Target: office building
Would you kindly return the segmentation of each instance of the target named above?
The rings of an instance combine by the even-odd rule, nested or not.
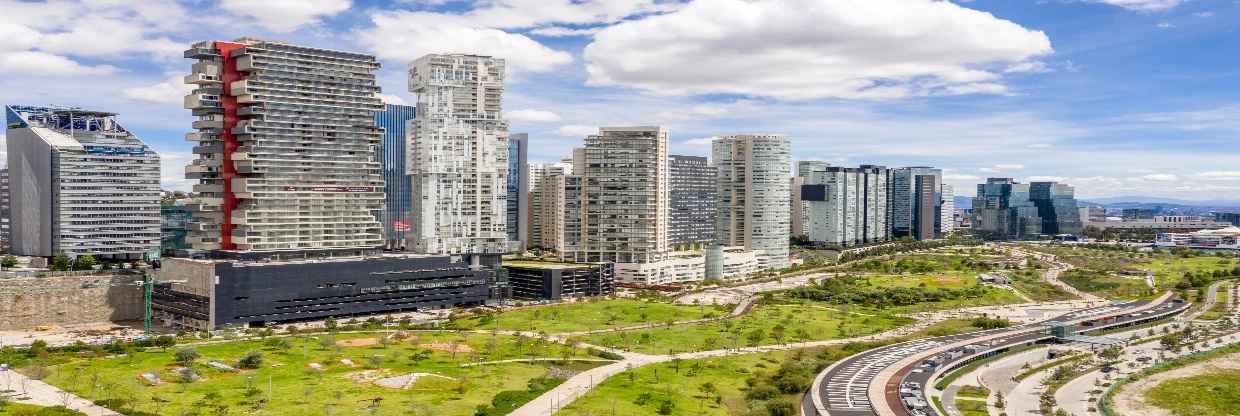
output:
[[[955,217],[956,213],[954,197],[955,197],[954,186],[946,184],[941,185],[939,227],[939,237],[943,237],[952,234],[954,231],[956,222]]]
[[[200,181],[193,187],[198,196],[189,205],[196,221],[188,238],[193,249],[239,251],[371,249],[383,246],[382,226],[379,221],[384,203],[384,185],[378,151],[382,146],[383,131],[375,124],[375,114],[384,110],[373,74],[380,66],[373,56],[245,38],[233,42],[213,41],[196,43],[184,56],[196,60],[186,81],[196,87],[185,99],[185,105],[197,118],[186,138],[195,143],[194,152],[199,158],[186,168],[186,177]]]
[[[190,248],[186,240],[193,220],[192,212],[185,204],[186,200],[173,200],[161,204],[161,250],[165,256],[170,256],[176,253]]]
[[[611,263],[593,263],[593,264],[516,260],[502,263],[509,277],[513,298],[531,300],[556,300],[600,296],[608,296],[614,294],[614,270]]]
[[[1038,210],[1039,216],[1042,221],[1042,234],[1053,235],[1069,234],[1078,235],[1082,233],[1083,227],[1077,203],[1074,197],[1074,188],[1068,185],[1054,182],[1031,182],[1030,187],[1030,198]]]
[[[720,244],[727,246],[740,246],[756,252],[762,269],[781,269],[789,266],[790,204],[790,144],[785,136],[776,134],[754,135],[743,134],[718,137],[712,143],[712,160],[718,171],[718,191],[716,238]]]
[[[1162,248],[1185,248],[1209,250],[1231,250],[1236,251],[1240,250],[1240,229],[1235,226],[1228,226],[1224,228],[1200,230],[1193,232],[1169,233],[1158,234],[1155,241],[1155,246]]]
[[[6,106],[9,219],[10,252],[17,255],[50,257],[63,255],[74,258],[85,255],[113,259],[157,259],[160,252],[160,157],[141,140],[120,125],[114,113],[76,109],[12,105]]]
[[[585,202],[581,206],[581,237],[577,245],[566,247],[565,256],[577,262],[651,263],[662,261],[669,251],[668,237],[669,203],[668,133],[663,128],[647,127],[600,127],[599,134],[586,137],[583,166],[573,171],[582,178],[581,196]]]
[[[1125,208],[1121,210],[1121,217],[1125,220],[1146,220],[1154,218],[1154,216],[1158,214],[1160,210],[1145,208]]]
[[[670,180],[670,228],[668,234],[669,244],[675,247],[704,247],[714,242],[714,231],[716,216],[717,180],[716,169],[710,165],[705,157],[673,155],[669,158]]]
[[[508,123],[502,119],[502,96],[504,89],[505,63],[503,59],[465,54],[431,54],[418,59],[409,65],[409,90],[417,95],[417,114],[410,131],[408,168],[413,178],[414,221],[410,246],[414,251],[424,253],[503,253],[508,250],[507,191],[509,166]]]
[[[808,206],[802,199],[801,192],[801,188],[805,183],[805,179],[809,176],[810,172],[826,170],[824,169],[829,166],[828,162],[813,160],[803,160],[797,162],[795,175],[791,178],[790,185],[791,198],[790,211],[791,237],[808,237]]]
[[[194,216],[189,241],[192,258],[167,259],[156,278],[181,282],[157,285],[151,307],[160,321],[170,325],[203,330],[234,325],[262,326],[273,323],[478,304],[505,297],[509,291],[499,268],[500,254],[382,254],[385,179],[380,164],[383,153],[383,132],[376,114],[385,110],[373,75],[380,65],[373,56],[247,38],[232,42],[215,41],[199,42],[184,54],[197,61],[185,82],[198,85],[184,101],[198,119],[187,138],[198,143],[194,150],[200,158],[185,170],[188,178],[200,180],[194,187],[197,195],[189,205]],[[411,205],[415,225],[422,207]],[[490,216],[503,223],[501,208]],[[422,201],[414,190],[412,202]],[[417,121],[426,107],[418,107]]]
[[[1240,226],[1240,213],[1230,212],[1219,212],[1213,214],[1215,221],[1220,222],[1226,223],[1230,224],[1234,226]]]
[[[382,145],[382,174],[384,182],[385,202],[381,217],[383,228],[383,236],[385,248],[392,249],[403,249],[409,232],[412,227],[412,184],[406,168],[408,128],[417,113],[414,106],[386,104],[384,111],[375,113],[375,123],[384,130]]]
[[[528,247],[560,251],[562,248],[563,230],[564,178],[572,173],[572,166],[564,163],[531,163],[528,168],[530,173],[528,202],[529,222],[527,229],[527,235]]]
[[[1213,218],[1194,216],[1156,216],[1150,219],[1120,220],[1083,220],[1084,227],[1093,228],[1103,231],[1115,231],[1123,233],[1143,234],[1156,233],[1188,233],[1198,231],[1225,228],[1234,225],[1227,222],[1220,222]]]
[[[756,253],[743,247],[727,247],[716,244],[707,248],[705,254],[705,279],[714,279],[731,280],[744,278],[761,270]]]
[[[989,178],[985,184],[979,184],[977,194],[973,201],[973,211],[972,228],[976,236],[987,239],[1002,240],[1032,239],[1060,234],[1081,234],[1082,226],[1072,186],[1052,182],[1034,182],[1030,184],[1021,184],[1010,178]]]
[[[528,164],[528,133],[517,133],[509,135],[508,148],[508,167],[506,187],[506,209],[507,239],[518,250],[522,250],[528,247],[529,207],[530,182]]]
[[[937,238],[942,231],[941,226],[942,206],[941,208],[942,177],[941,170],[930,167],[902,167],[891,170],[891,218],[893,238],[912,238],[920,240]]]
[[[890,225],[888,221],[888,205],[890,170],[881,166],[863,165],[858,168],[822,167],[815,171],[807,172],[801,194],[808,211],[807,237],[811,241],[832,246],[847,247],[887,241],[891,238]]]
[[[2,168],[0,171],[0,253],[8,253],[11,241],[10,228],[10,204],[9,181],[9,172],[7,168]]]

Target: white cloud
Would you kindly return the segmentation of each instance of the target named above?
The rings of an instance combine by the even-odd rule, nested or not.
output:
[[[1091,0],[1095,2],[1112,5],[1130,10],[1147,12],[1168,10],[1177,6],[1183,1],[1180,0]]]
[[[1043,32],[1031,30],[1006,20],[948,2],[924,0],[844,0],[825,2],[810,0],[776,0],[761,2],[738,0],[697,0],[675,12],[622,22],[600,31],[584,52],[591,85],[624,85],[660,94],[737,94],[795,100],[821,98],[894,98],[910,96],[978,93],[1007,94],[995,65],[1008,66],[1052,53],[1051,43]]]
[[[1010,65],[1004,69],[1004,73],[1042,73],[1050,71],[1049,67],[1043,62],[1039,61],[1026,61]]]
[[[140,87],[127,88],[122,90],[122,95],[127,98],[137,101],[158,104],[178,105],[183,104],[184,97],[193,90],[193,86],[183,83],[183,76],[174,74],[163,81],[156,84]]]
[[[1034,149],[1046,149],[1051,148],[1054,146],[1052,144],[1046,143],[1034,143],[1026,145],[1027,148]]]
[[[528,109],[509,111],[504,113],[505,118],[514,121],[519,121],[541,123],[556,122],[561,120],[561,117],[557,114],[551,111]]]
[[[430,53],[467,53],[503,57],[510,68],[535,72],[546,72],[573,60],[571,54],[546,47],[524,35],[509,33],[498,29],[474,26],[444,18],[443,14],[420,12],[375,12],[370,15],[375,27],[362,30],[356,34],[361,43],[382,59],[408,62]]]
[[[161,189],[170,190],[190,191],[196,180],[190,180],[185,178],[184,169],[195,157],[192,153],[162,150],[156,149],[160,156],[161,168]]]
[[[1194,16],[1202,18],[1207,18],[1215,16],[1215,13],[1212,11],[1204,11],[1202,12],[1198,12],[1193,14]]]
[[[1240,171],[1208,171],[1206,172],[1202,172],[1196,175],[1206,179],[1223,180],[1240,179]]]
[[[577,29],[561,27],[544,27],[531,30],[530,33],[536,35],[548,37],[559,37],[582,36],[591,36],[603,28],[595,28]]]
[[[1009,170],[1019,170],[1024,169],[1025,166],[1021,164],[997,164],[993,166],[993,169],[1000,171]]]
[[[0,54],[0,74],[18,74],[22,75],[33,74],[60,76],[99,75],[108,74],[114,72],[116,68],[106,65],[98,65],[94,66],[84,65],[65,57],[38,51],[22,51]]]
[[[1067,177],[1059,176],[1030,176],[1025,178],[1025,182],[1065,182],[1069,179]]]
[[[351,0],[262,0],[258,1],[246,0],[222,0],[220,7],[234,14],[253,18],[259,21],[265,28],[274,32],[285,33],[293,31],[303,26],[318,23],[321,18],[331,16],[351,8]]]
[[[1160,22],[1156,24],[1156,27],[1162,29],[1166,29],[1175,28],[1176,26],[1177,25],[1167,22]]]
[[[377,93],[376,97],[380,98],[385,104],[402,105],[408,105],[406,100],[401,97],[397,95],[387,94],[381,93]]]
[[[651,0],[594,0],[588,1],[566,0],[489,0],[477,2],[481,6],[464,13],[425,13],[437,15],[439,20],[467,21],[469,25],[480,27],[512,29],[537,27],[552,24],[575,24],[614,23],[631,16],[672,11],[680,6],[674,3]]]
[[[1142,179],[1147,181],[1162,182],[1173,182],[1179,179],[1177,175],[1171,174],[1150,174],[1139,177]]]
[[[566,137],[575,137],[582,138],[589,135],[598,134],[598,126],[578,125],[564,125],[557,130],[559,135]]]

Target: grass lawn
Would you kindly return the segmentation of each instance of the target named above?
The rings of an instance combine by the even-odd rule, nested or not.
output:
[[[928,289],[964,289],[974,287],[978,285],[975,275],[969,274],[933,274],[914,276],[871,276],[867,278],[873,286],[885,288],[906,287],[922,287]],[[970,298],[950,300],[935,302],[925,302],[913,305],[889,307],[883,310],[892,313],[910,313],[936,310],[1019,303],[1024,301],[1010,290],[987,287],[984,295],[978,298]]]
[[[1227,309],[1229,293],[1229,287],[1226,283],[1218,287],[1216,294],[1217,294],[1216,303],[1208,310],[1199,315],[1197,319],[1206,320],[1217,320],[1227,316]]]
[[[907,273],[915,274],[941,272],[955,272],[965,274],[972,274],[992,270],[991,266],[977,256],[969,255],[901,255],[885,259],[873,259],[865,260],[849,265],[848,270],[857,271],[900,274]]]
[[[985,400],[957,399],[955,403],[957,408],[963,416],[984,416],[988,415],[987,407],[987,403]]]
[[[492,329],[534,331],[544,331],[548,333],[572,332],[631,326],[649,323],[659,323],[722,316],[732,311],[730,305],[684,305],[629,299],[610,299],[549,306],[531,307],[509,311],[494,315],[482,315],[452,320],[457,327],[467,329]]]
[[[957,397],[984,399],[988,398],[990,391],[986,387],[970,386],[961,386],[957,393]]]
[[[1199,272],[1229,271],[1235,268],[1237,264],[1236,260],[1209,256],[1192,257],[1184,258],[1167,255],[1155,258],[1137,267],[1153,271],[1155,275],[1155,282],[1158,287],[1165,289],[1173,287],[1183,277],[1186,272],[1201,273]]]
[[[1009,275],[1012,281],[1012,286],[1027,296],[1039,302],[1067,300],[1075,299],[1075,296],[1043,280],[1043,274],[1046,269],[1027,269],[1013,272]]]
[[[68,409],[62,406],[49,407],[45,407],[26,404],[10,403],[0,404],[0,415],[7,416],[75,416],[84,415],[83,413]]]
[[[750,414],[769,414],[762,409],[770,403],[796,404],[810,384],[817,371],[835,361],[875,346],[862,344],[741,355],[684,361],[679,363],[667,362],[643,367],[611,377],[561,411],[556,415],[576,416],[599,415],[658,415],[660,407],[665,407],[670,415],[719,416]],[[761,379],[776,373],[783,373],[788,392],[777,390],[768,390],[762,395],[751,394],[748,379]]]
[[[1065,272],[1060,275],[1060,280],[1082,291],[1109,299],[1136,299],[1150,296],[1153,292],[1141,277],[1127,278],[1109,275],[1105,273],[1088,270],[1078,269]]]
[[[206,414],[225,415],[261,414],[268,415],[349,414],[364,412],[379,415],[472,415],[478,405],[490,404],[494,396],[501,391],[525,391],[530,380],[583,370],[600,363],[516,363],[462,368],[458,364],[480,360],[495,360],[530,357],[586,357],[585,350],[526,338],[440,332],[413,332],[408,339],[387,343],[378,342],[382,334],[342,334],[332,338],[287,338],[288,346],[269,345],[261,341],[245,341],[192,347],[202,356],[192,366],[204,380],[186,383],[176,371],[175,350],[150,350],[112,358],[75,358],[66,363],[49,367],[47,382],[93,400],[107,400],[110,407],[128,414],[139,412],[170,416]],[[234,366],[249,351],[261,351],[263,358],[259,368],[234,372],[216,369],[206,364],[213,359]],[[376,386],[374,379],[426,372],[407,389]],[[153,387],[140,378],[141,373],[156,373],[162,381]],[[322,369],[312,369],[310,363],[322,364]],[[353,361],[353,367],[341,361],[345,359]]]
[[[1148,402],[1156,406],[1171,411],[1173,415],[1194,416],[1224,416],[1235,415],[1240,406],[1240,370],[1224,370],[1201,375],[1165,381],[1157,385],[1147,393]]]
[[[761,305],[739,318],[699,324],[681,325],[615,333],[595,334],[582,339],[588,343],[605,346],[626,347],[639,352],[665,354],[748,346],[777,344],[783,342],[791,342],[845,338],[868,335],[911,323],[911,319],[889,315],[863,316],[819,305],[777,305]]]

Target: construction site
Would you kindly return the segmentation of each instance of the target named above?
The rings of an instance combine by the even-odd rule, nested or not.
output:
[[[117,336],[125,332],[121,329],[132,326],[140,331],[144,314],[143,271],[116,271],[112,272],[71,272],[50,276],[46,273],[38,276],[3,278],[0,284],[0,341],[3,345],[24,344],[22,340],[36,334],[40,339],[70,342],[106,335]]]

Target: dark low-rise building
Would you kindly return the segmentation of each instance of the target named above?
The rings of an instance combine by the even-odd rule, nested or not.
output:
[[[566,263],[535,261],[504,261],[503,266],[507,272],[507,276],[513,297],[518,299],[539,300],[557,300],[572,298],[610,295],[614,293],[614,269],[611,263]]]
[[[156,318],[169,326],[198,329],[214,329],[226,326],[262,326],[278,323],[364,315],[480,305],[507,295],[503,279],[503,270],[496,268],[500,255],[386,255],[286,260],[256,259],[207,259],[167,258],[158,273],[157,281],[174,283],[159,284],[154,291],[152,309]]]

